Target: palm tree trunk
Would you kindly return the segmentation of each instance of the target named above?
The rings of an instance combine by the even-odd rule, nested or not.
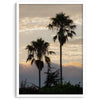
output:
[[[39,90],[41,87],[41,71],[39,69]]]
[[[62,85],[62,45],[60,43],[60,79]]]

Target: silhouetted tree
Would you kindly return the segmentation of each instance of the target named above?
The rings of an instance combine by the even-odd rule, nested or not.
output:
[[[63,44],[67,43],[66,42],[67,39],[68,41],[68,39],[73,37],[73,36],[77,34],[74,32],[74,30],[76,27],[77,26],[73,24],[73,20],[68,17],[70,16],[65,16],[65,14],[64,13],[60,13],[55,15],[57,16],[53,18],[51,18],[51,23],[48,25],[49,29],[56,29],[57,30],[57,34],[53,37],[54,43],[58,37],[58,39],[60,44],[60,75],[61,85],[62,83],[62,48]]]
[[[48,51],[49,43],[44,41],[44,39],[43,41],[42,38],[38,39],[36,40],[38,41],[33,41],[32,40],[31,45],[27,45],[26,49],[28,50],[28,57],[26,61],[27,63],[27,61],[31,61],[31,63],[32,65],[34,61],[39,71],[39,89],[41,86],[41,71],[44,66],[43,58],[45,58],[45,61],[49,64],[50,63],[50,59],[47,55],[54,53],[53,51]]]
[[[57,70],[53,72],[52,71],[52,67],[49,67],[48,72],[45,72],[45,74],[47,74],[46,80],[44,84],[45,84],[46,87],[56,86],[57,84],[58,82],[59,84],[59,70]]]

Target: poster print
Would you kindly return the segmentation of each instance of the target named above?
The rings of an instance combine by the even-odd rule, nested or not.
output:
[[[63,94],[68,95],[68,94],[72,95],[77,94],[83,94],[83,54],[82,50],[83,46],[83,4],[19,4],[19,17],[18,27],[19,25],[18,34],[18,64],[18,87],[18,94],[20,95],[24,95],[28,94],[32,95],[41,94]]]

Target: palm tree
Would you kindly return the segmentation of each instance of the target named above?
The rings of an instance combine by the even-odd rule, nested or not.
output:
[[[31,66],[33,63],[34,62],[35,63],[39,71],[39,88],[41,88],[41,71],[44,66],[43,58],[45,58],[45,60],[48,64],[49,66],[50,60],[50,59],[47,55],[54,53],[53,51],[48,51],[49,43],[44,41],[44,39],[43,41],[41,37],[40,39],[37,39],[37,41],[33,41],[32,40],[31,45],[27,45],[26,49],[28,50],[28,57],[26,61],[27,63],[27,61],[31,61]]]
[[[51,18],[51,22],[48,26],[49,29],[56,29],[57,30],[57,34],[53,37],[54,43],[58,37],[58,39],[60,44],[60,75],[61,85],[62,83],[62,48],[63,44],[67,43],[65,42],[69,40],[68,39],[73,37],[73,36],[77,34],[74,32],[74,30],[76,27],[76,25],[74,25],[73,20],[68,17],[70,16],[65,16],[65,14],[64,13],[60,13],[55,15],[57,16],[53,18]]]

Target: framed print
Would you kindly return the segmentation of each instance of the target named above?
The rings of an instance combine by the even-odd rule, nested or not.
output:
[[[83,80],[83,3],[78,2],[64,3],[52,3],[48,4],[34,3],[22,3],[22,2],[17,4],[17,32],[16,36],[17,40],[16,45],[17,50],[16,57],[17,55],[16,68],[16,93],[17,97],[70,97],[74,96],[75,97],[79,97],[83,96],[83,87],[84,89]]]

